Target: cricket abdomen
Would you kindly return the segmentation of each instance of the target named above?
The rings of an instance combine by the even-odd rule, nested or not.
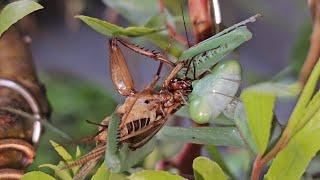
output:
[[[144,127],[148,126],[150,122],[150,118],[140,118],[142,119],[135,120],[130,122],[126,124],[126,131],[129,135],[130,134],[139,130],[143,128]]]

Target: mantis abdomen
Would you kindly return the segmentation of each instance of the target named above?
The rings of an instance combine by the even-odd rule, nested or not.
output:
[[[233,99],[239,88],[241,79],[241,68],[238,62],[233,60],[224,62],[218,64],[213,68],[211,73],[200,80],[193,82],[193,90],[189,97],[189,111],[192,118],[194,120],[198,123],[208,123],[212,119],[214,119],[221,114],[221,113]]]

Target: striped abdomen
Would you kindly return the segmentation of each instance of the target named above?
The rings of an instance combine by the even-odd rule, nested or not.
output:
[[[126,124],[126,130],[128,134],[132,134],[130,133],[135,132],[144,127],[148,126],[150,122],[150,118],[140,118],[142,119],[135,120],[130,122]]]

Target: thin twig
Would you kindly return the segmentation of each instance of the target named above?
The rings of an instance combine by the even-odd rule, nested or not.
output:
[[[319,59],[320,55],[320,1],[316,0],[310,0],[308,1],[313,21],[313,31],[310,38],[310,45],[308,53],[304,63],[300,72],[299,81],[304,85],[306,82],[313,68]]]

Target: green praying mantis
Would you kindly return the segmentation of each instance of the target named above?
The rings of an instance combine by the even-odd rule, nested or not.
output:
[[[190,142],[202,144],[211,144],[210,140],[212,137],[210,127],[185,129],[178,127],[166,127],[165,124],[168,118],[186,104],[189,105],[190,116],[198,123],[208,123],[212,116],[216,117],[223,112],[227,115],[231,114],[226,109],[233,99],[239,87],[241,79],[241,71],[240,64],[236,61],[232,61],[220,62],[221,59],[243,43],[251,39],[252,35],[245,25],[249,22],[254,22],[259,15],[255,15],[246,20],[239,23],[184,51],[176,62],[171,61],[159,53],[147,50],[131,43],[120,37],[114,37],[109,41],[111,77],[117,90],[121,95],[126,96],[125,102],[117,107],[114,113],[102,121],[100,126],[99,133],[95,138],[98,143],[97,147],[89,153],[76,161],[69,164],[66,168],[83,165],[81,169],[75,178],[85,176],[104,155],[105,157],[105,164],[114,172],[121,172],[126,171],[151,153],[155,146],[155,135],[162,129],[170,136],[181,140],[185,142]],[[160,62],[157,74],[153,77],[152,82],[139,92],[134,89],[133,81],[123,55],[120,49],[119,43],[135,52]],[[160,76],[161,69],[163,64],[167,64],[173,68],[165,78],[159,90],[155,89]],[[182,131],[189,133],[191,136],[186,136]],[[239,138],[239,146],[241,142]]]

